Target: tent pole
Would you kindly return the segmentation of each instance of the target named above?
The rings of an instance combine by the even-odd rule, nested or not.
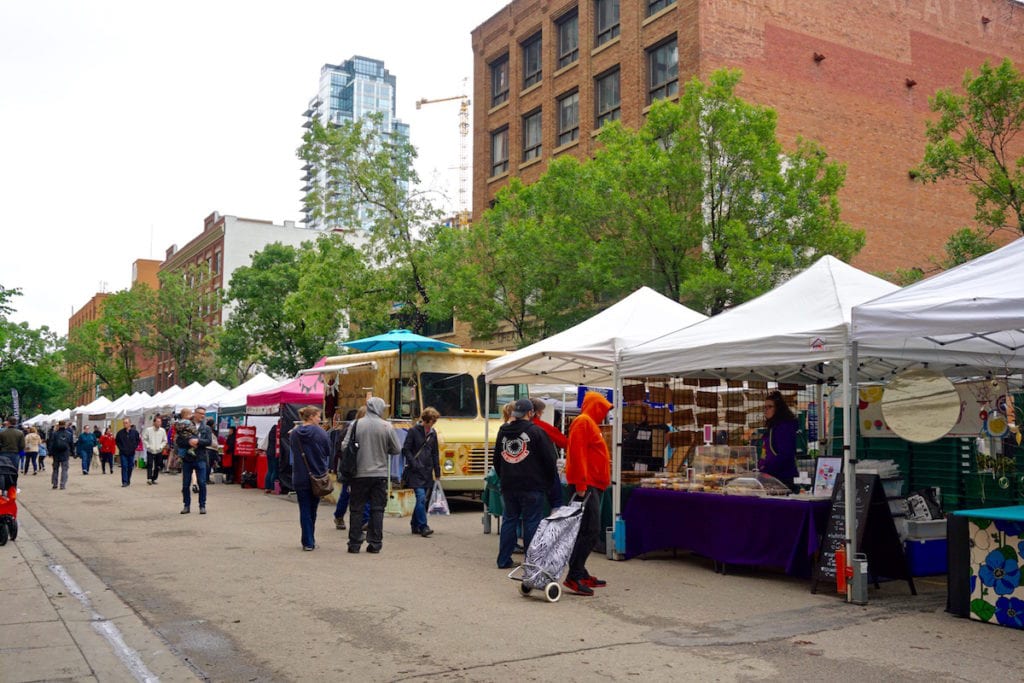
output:
[[[613,528],[617,525],[621,515],[621,473],[622,409],[622,379],[619,371],[618,350],[616,350],[616,360],[613,370],[613,408],[612,465],[613,504],[612,515]],[[617,552],[612,552],[611,556],[621,560]]]
[[[844,358],[843,378],[844,388],[844,400],[843,429],[845,510],[847,562],[852,564],[854,555],[857,551],[856,542],[857,537],[856,494],[856,436],[857,422],[855,416],[858,409],[857,342],[851,342],[848,354]],[[841,568],[837,567],[835,571],[845,571],[845,567]]]

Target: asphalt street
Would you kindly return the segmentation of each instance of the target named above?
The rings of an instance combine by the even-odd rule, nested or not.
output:
[[[831,594],[811,595],[807,582],[766,570],[737,569],[718,575],[706,559],[669,552],[621,563],[593,554],[588,568],[610,584],[593,598],[565,594],[557,604],[519,594],[518,585],[495,567],[497,535],[483,535],[479,505],[462,504],[448,517],[432,517],[433,538],[410,535],[408,518],[386,518],[383,553],[346,554],[344,532],[333,529],[332,506],[321,506],[316,552],[301,551],[297,506],[289,499],[224,485],[210,486],[208,515],[181,515],[180,477],[166,474],[152,487],[137,470],[131,487],[121,488],[119,475],[75,473],[74,462],[67,491],[52,490],[47,475],[21,477],[20,538],[0,549],[0,678],[3,682],[158,680],[264,681],[359,680],[571,681],[578,680],[848,680],[885,681],[1020,680],[1020,632],[946,615],[943,578],[918,580],[919,597],[911,597],[905,583],[884,583],[866,607],[847,605]],[[664,520],[668,523],[701,523],[697,520]]]

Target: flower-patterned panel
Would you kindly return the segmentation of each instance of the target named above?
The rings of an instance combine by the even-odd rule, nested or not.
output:
[[[973,518],[969,521],[971,574],[970,579],[971,594],[970,618],[1020,629],[1024,629],[1024,586],[1021,581],[1021,567],[1024,556],[1024,522],[1016,521]]]

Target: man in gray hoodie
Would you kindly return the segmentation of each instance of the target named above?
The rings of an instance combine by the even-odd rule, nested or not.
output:
[[[347,448],[349,441],[353,438],[358,445],[357,469],[351,486],[348,552],[359,553],[365,537],[362,529],[362,511],[366,500],[370,502],[370,521],[365,535],[368,553],[379,553],[382,547],[383,519],[387,498],[388,463],[390,456],[398,454],[401,449],[393,427],[385,418],[387,404],[380,397],[372,397],[367,400],[367,415],[363,418],[356,420],[343,441],[342,448]]]

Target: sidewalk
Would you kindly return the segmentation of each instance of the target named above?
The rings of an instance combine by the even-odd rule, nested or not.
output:
[[[66,547],[56,539],[22,506],[19,512],[20,531],[17,539],[0,548],[0,615],[0,677],[6,683],[52,680],[97,681],[195,681],[200,679],[141,620],[135,613]]]

